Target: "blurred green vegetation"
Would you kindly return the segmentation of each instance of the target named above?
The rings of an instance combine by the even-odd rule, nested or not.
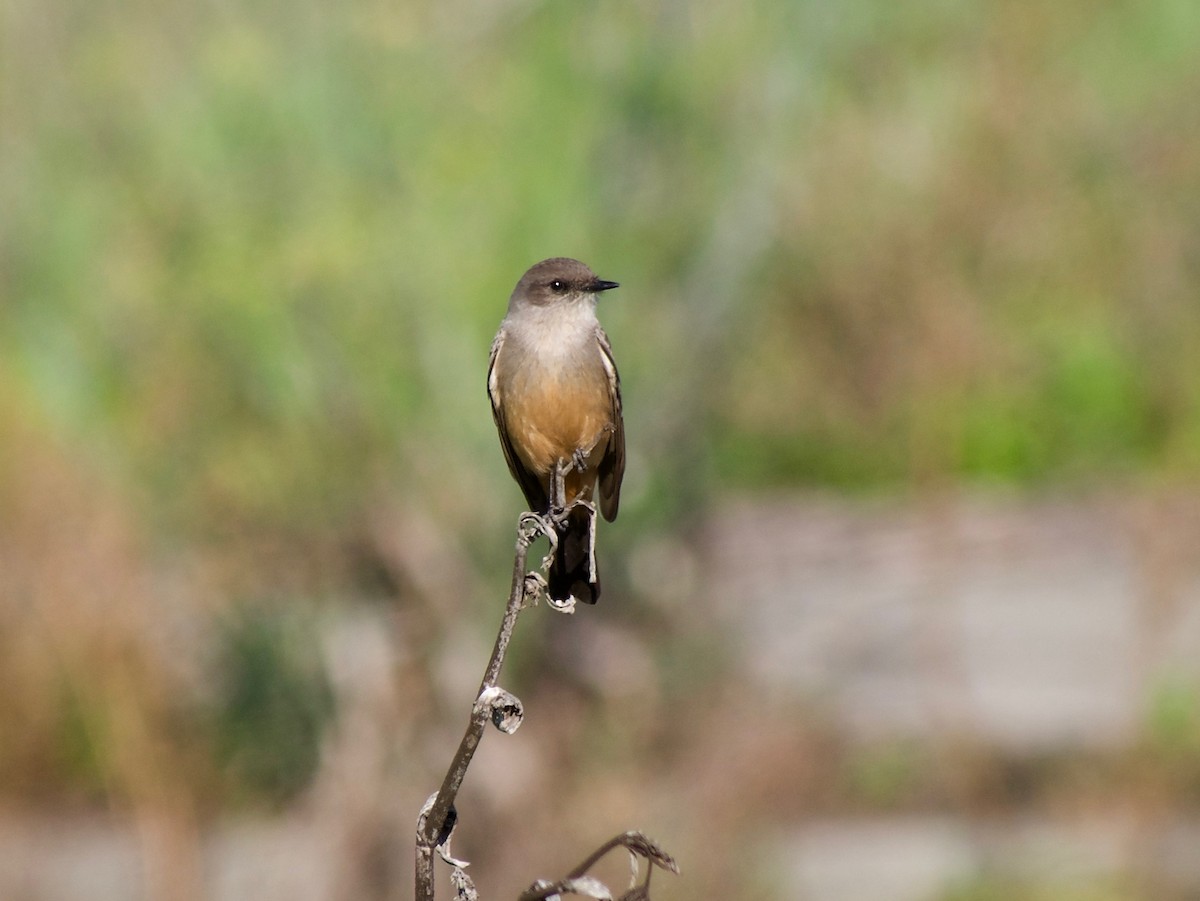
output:
[[[423,596],[425,558],[398,566],[383,546],[381,521],[450,545],[482,572],[505,573],[509,528],[520,505],[494,437],[483,386],[489,343],[520,272],[543,256],[575,255],[623,285],[601,308],[622,369],[630,450],[622,529],[604,532],[605,553],[623,554],[641,529],[675,530],[719,492],[786,489],[899,490],[956,480],[1018,484],[1193,479],[1200,462],[1200,6],[1187,0],[887,4],[877,0],[634,4],[151,2],[11,0],[0,14],[0,556],[0,589],[35,608],[85,586],[155,613],[110,627],[141,637],[145,622],[179,616],[171,574],[198,587],[201,620],[249,598],[398,593],[432,620],[447,613]],[[94,653],[57,636],[56,657],[16,646],[42,634],[16,603],[4,612],[0,673],[14,689],[0,714],[32,723],[0,741],[16,782],[38,767],[137,796],[137,773],[165,772],[193,735],[161,742],[179,714],[151,674],[171,669],[152,652],[94,678],[119,652]],[[329,688],[297,662],[305,655],[286,625],[252,618],[211,639],[225,682],[205,698],[218,766],[247,793],[292,798],[316,765]],[[847,778],[854,798],[886,807],[909,799],[925,759],[905,746],[850,762]],[[1195,697],[1164,694],[1150,731],[1164,756],[1196,746]],[[103,711],[147,683],[133,713],[112,726]],[[117,521],[135,550],[91,547]],[[405,621],[419,649],[441,635],[433,625]],[[1013,897],[986,884],[966,887],[956,898]],[[81,632],[109,617],[79,604]],[[61,766],[37,741],[62,744]],[[1125,897],[1081,888],[1078,898]]]
[[[847,794],[866,803],[873,811],[901,807],[914,799],[930,780],[928,774],[932,766],[926,750],[911,741],[895,741],[884,743],[877,747],[867,746],[846,754],[844,780]]]
[[[193,539],[233,521],[287,530],[344,525],[385,482],[432,506],[460,504],[503,477],[481,389],[487,345],[514,280],[531,261],[556,253],[579,255],[626,286],[604,311],[623,363],[636,465],[631,477],[650,507],[736,485],[893,486],[938,476],[1012,480],[1190,471],[1200,458],[1198,254],[1200,13],[1188,2],[1033,5],[947,0],[901,11],[861,0],[834,9],[811,3],[495,7],[416,5],[152,4],[11,4],[5,15],[0,251],[0,373],[19,411],[32,411],[106,477],[120,482],[163,533]],[[685,464],[671,476],[663,451]]]
[[[218,743],[214,756],[233,791],[243,790],[248,794],[276,804],[291,800],[309,785],[318,768],[321,732],[331,719],[333,704],[331,689],[321,668],[321,655],[309,627],[286,613],[271,613],[252,607],[229,618],[219,643],[217,699],[211,705],[216,720],[208,727]]]

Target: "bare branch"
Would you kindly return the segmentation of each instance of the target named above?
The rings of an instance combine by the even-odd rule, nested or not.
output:
[[[587,897],[612,899],[612,895],[606,887],[591,877],[586,876],[587,872],[608,853],[618,847],[624,847],[630,852],[632,877],[629,891],[621,896],[621,901],[631,901],[649,897],[648,891],[651,874],[655,865],[678,875],[680,871],[677,862],[660,847],[641,832],[629,831],[614,837],[602,845],[569,873],[564,879],[552,883],[545,880],[538,880],[520,896],[519,901],[543,901],[562,894],[575,894]],[[638,869],[637,858],[644,858],[648,863],[645,878],[640,886],[636,885]],[[596,885],[607,894],[594,894]]]
[[[583,499],[563,506],[564,476],[570,462],[561,461],[552,477],[553,498],[551,513],[545,516],[526,512],[519,520],[510,595],[493,649],[471,712],[471,717],[439,790],[425,802],[418,817],[416,833],[415,876],[415,901],[434,901],[434,850],[452,867],[451,882],[460,901],[478,901],[478,892],[464,869],[470,864],[452,857],[450,843],[458,818],[454,802],[488,722],[506,734],[512,734],[522,724],[524,713],[520,700],[496,684],[521,610],[534,605],[547,586],[541,573],[526,571],[528,552],[533,541],[544,534],[550,542],[552,552],[541,562],[544,570],[552,560],[558,537],[557,529],[576,505],[584,504],[592,514],[591,551],[594,555],[594,508]],[[629,889],[620,901],[648,900],[650,875],[655,866],[679,873],[676,862],[640,832],[625,832],[608,841],[559,882],[538,881],[521,895],[521,901],[540,901],[569,894],[605,901],[614,901],[609,888],[586,872],[609,851],[622,846],[630,852],[632,875]],[[648,861],[644,882],[637,886],[638,857]],[[573,612],[573,598],[570,604],[550,605],[561,612]]]
[[[448,840],[453,827],[450,817],[453,804],[488,721],[495,715],[494,693],[488,690],[495,688],[518,616],[527,603],[526,563],[530,544],[540,534],[553,534],[553,529],[542,518],[532,514],[524,514],[519,522],[510,595],[496,640],[465,732],[439,790],[424,807],[418,820],[416,844],[415,888],[417,901],[434,901],[433,849]],[[504,693],[516,706],[506,700],[505,706],[516,711],[516,721],[519,726],[521,704],[514,696]],[[512,716],[507,714],[496,725],[512,722]]]

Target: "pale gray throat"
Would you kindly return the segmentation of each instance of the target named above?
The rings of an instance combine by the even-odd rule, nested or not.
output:
[[[594,346],[596,341],[596,330],[599,324],[595,311],[595,298],[584,296],[544,306],[526,304],[510,311],[506,318],[505,341],[515,344],[540,364],[552,368],[578,359],[580,352]]]

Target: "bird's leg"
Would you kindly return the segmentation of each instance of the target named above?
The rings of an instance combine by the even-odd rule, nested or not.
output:
[[[565,475],[574,464],[564,459],[559,459],[551,473],[550,484],[550,504],[549,517],[556,527],[560,528],[564,524],[567,512],[565,497]]]
[[[569,458],[560,458],[551,473],[550,482],[550,493],[551,499],[549,515],[551,520],[560,528],[565,524],[567,514],[578,504],[583,504],[594,511],[591,505],[578,498],[567,504],[565,494],[565,476],[572,471],[583,473],[587,471],[588,459],[596,444],[589,448],[577,448]]]

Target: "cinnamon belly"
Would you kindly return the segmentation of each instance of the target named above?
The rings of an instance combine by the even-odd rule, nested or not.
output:
[[[569,379],[525,378],[510,387],[505,400],[505,415],[509,436],[514,449],[526,468],[536,473],[546,486],[549,482],[549,475],[560,458],[569,460],[578,449],[590,450],[586,473],[571,471],[565,481],[565,498],[568,503],[581,494],[589,498],[596,476],[596,468],[607,446],[607,434],[612,425],[611,403],[606,382],[593,379]]]

